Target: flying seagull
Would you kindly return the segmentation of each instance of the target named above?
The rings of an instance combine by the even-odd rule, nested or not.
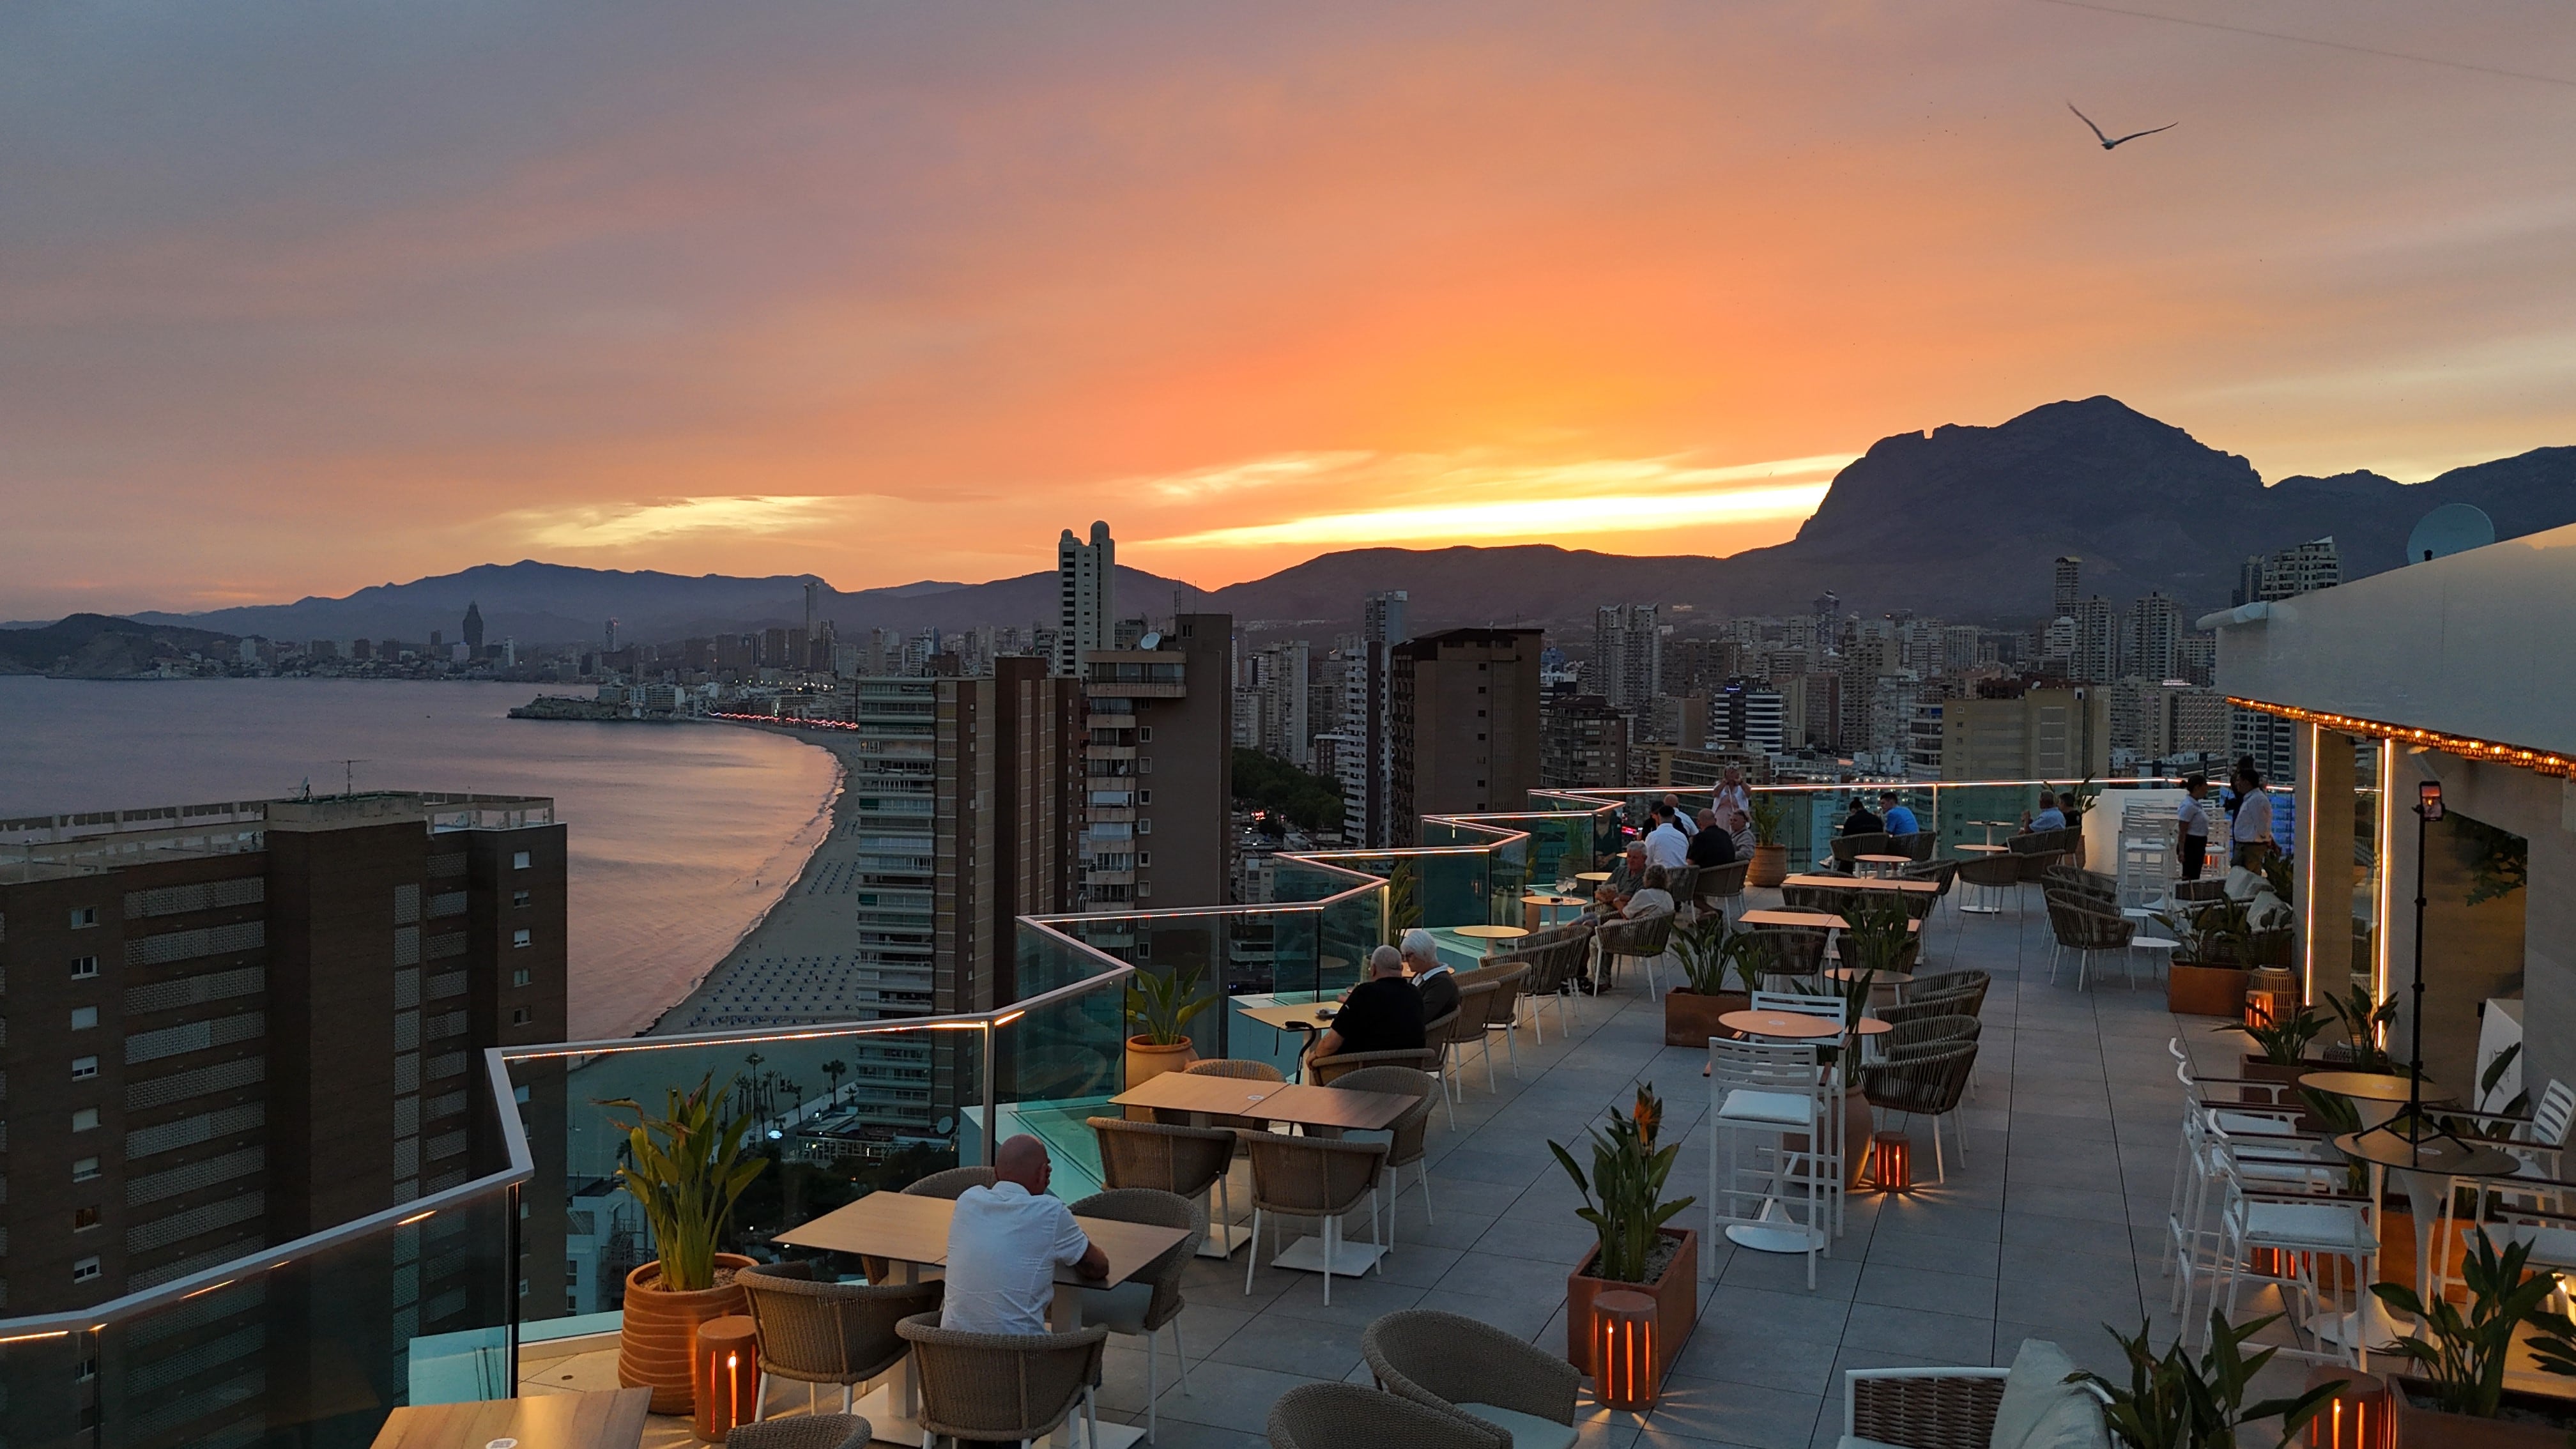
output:
[[[2100,142],[2106,152],[2126,142],[2173,128],[2177,123],[2169,123],[2163,126],[2133,133],[2116,138],[2109,137],[2096,125],[2070,102],[2068,108],[2084,122]]]

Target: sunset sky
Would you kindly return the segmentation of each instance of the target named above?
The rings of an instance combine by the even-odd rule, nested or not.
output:
[[[1127,562],[1213,587],[1352,544],[1554,539],[1620,551],[1723,553],[1788,537],[1838,466],[1883,435],[2108,392],[2278,476],[2369,468],[2407,479],[2576,437],[2576,13],[2561,0],[2206,0],[1554,5],[511,3],[325,6],[246,3],[0,8],[0,618],[286,600],[516,558],[691,572],[817,572],[843,589],[1047,568],[1058,529],[1109,518]],[[2105,154],[2067,102],[2113,131],[2178,127]]]

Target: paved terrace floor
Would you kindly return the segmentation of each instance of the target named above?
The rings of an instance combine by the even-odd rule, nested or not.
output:
[[[1951,1159],[1948,1181],[1899,1198],[1853,1193],[1847,1229],[1807,1290],[1803,1260],[1702,1242],[1701,1317],[1654,1411],[1644,1415],[1583,1407],[1583,1445],[1617,1449],[1643,1445],[1832,1446],[1841,1433],[1841,1371],[1868,1367],[2008,1363],[2025,1335],[2054,1339],[2085,1364],[2126,1379],[2104,1322],[2132,1329],[2146,1317],[2162,1345],[2173,1333],[2158,1257],[2181,1106],[2166,1042],[2180,1033],[2211,1073],[2235,1051],[2205,1019],[2173,1017],[2143,955],[2135,991],[2115,979],[2079,995],[2071,963],[2051,985],[2049,936],[2036,885],[2026,887],[2026,913],[1964,918],[1947,899],[1929,926],[1927,961],[1990,971],[1975,1095],[1964,1113],[1968,1160]],[[1432,1114],[1430,1211],[1409,1183],[1396,1209],[1397,1247],[1376,1275],[1337,1282],[1328,1308],[1315,1275],[1261,1268],[1247,1297],[1242,1257],[1193,1264],[1182,1326],[1191,1393],[1174,1384],[1166,1346],[1159,1429],[1165,1449],[1241,1449],[1262,1444],[1268,1406],[1285,1390],[1310,1380],[1372,1382],[1359,1351],[1359,1330],[1376,1315],[1416,1306],[1460,1312],[1563,1351],[1565,1275],[1593,1242],[1548,1139],[1578,1147],[1587,1128],[1648,1081],[1666,1101],[1667,1139],[1683,1142],[1672,1190],[1697,1196],[1707,1180],[1705,1049],[1663,1047],[1661,1009],[1632,981],[1616,996],[1579,1000],[1572,1032],[1520,1043],[1520,1081],[1497,1060],[1495,1091],[1471,1061],[1454,1131]],[[1137,1340],[1112,1338],[1100,1404],[1105,1418],[1142,1423],[1146,1364]],[[1929,1126],[1915,1124],[1917,1179],[1931,1176]],[[2294,1384],[2303,1369],[2276,1363],[2259,1390]],[[658,1423],[650,1443],[687,1443],[684,1426]],[[1697,1204],[1678,1222],[1705,1226]]]

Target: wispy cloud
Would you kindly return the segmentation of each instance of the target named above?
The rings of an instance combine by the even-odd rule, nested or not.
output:
[[[842,519],[856,500],[839,496],[752,495],[678,498],[628,504],[590,504],[514,511],[496,521],[527,543],[555,549],[613,548],[690,536],[723,535],[748,536],[789,534]]]
[[[1380,498],[1422,497],[1415,506],[1318,513],[1261,523],[1236,525],[1149,540],[1168,547],[1218,548],[1432,539],[1491,539],[1636,532],[1643,529],[1804,516],[1816,508],[1835,473],[1855,456],[1840,453],[1708,468],[1668,458],[1604,459],[1541,465],[1498,464],[1467,457],[1430,455],[1304,454],[1300,481]],[[1427,501],[1463,496],[1485,499],[1469,503]],[[1256,465],[1238,465],[1222,472],[1245,473]]]

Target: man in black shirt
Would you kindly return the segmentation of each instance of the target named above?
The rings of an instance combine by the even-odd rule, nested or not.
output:
[[[1686,863],[1697,867],[1708,868],[1732,863],[1735,858],[1735,847],[1731,832],[1719,828],[1715,811],[1702,810],[1699,814],[1697,831],[1692,837],[1686,852]]]
[[[1884,833],[1885,825],[1882,818],[1869,810],[1865,797],[1853,798],[1851,813],[1844,819],[1839,834],[1850,835]]]
[[[1371,978],[1346,993],[1330,1026],[1320,1032],[1309,1054],[1310,1058],[1365,1052],[1420,1049],[1425,1046],[1423,1003],[1419,991],[1404,977],[1402,958],[1393,946],[1380,946],[1370,957]]]

